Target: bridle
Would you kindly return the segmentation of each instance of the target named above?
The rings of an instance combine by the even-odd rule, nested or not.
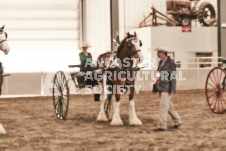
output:
[[[0,41],[0,45],[1,44],[6,41],[7,41],[7,37],[8,37],[6,32],[2,31],[0,31],[0,35],[1,34],[5,33],[5,36],[6,38]]]
[[[125,40],[127,41],[125,41],[128,47],[131,48],[133,46],[132,41],[137,42],[139,41],[139,46],[141,47],[142,46],[142,42],[136,37],[132,37],[127,39]],[[131,51],[130,49],[130,53],[131,57],[133,57],[140,51],[142,50]]]
[[[139,40],[140,43],[139,44],[140,48],[142,46],[142,42],[136,37],[126,37],[122,42],[121,44],[118,43],[119,46],[115,56],[113,57],[114,59],[119,58],[120,58],[120,52],[122,48],[123,50],[123,47],[129,47],[127,48],[129,51],[131,59],[132,58],[140,51],[141,51],[140,49],[135,51],[132,51],[131,49],[134,44],[132,43],[133,39],[135,43],[136,41],[136,44]]]

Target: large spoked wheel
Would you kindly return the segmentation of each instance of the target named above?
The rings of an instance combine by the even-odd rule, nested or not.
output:
[[[221,114],[225,112],[226,110],[226,96],[225,85],[226,73],[222,68],[218,67],[217,67],[213,69],[209,72],[209,73],[207,77],[205,89],[206,96],[207,102],[209,106],[209,107],[213,112],[217,114]]]
[[[205,26],[210,26],[212,22],[212,21],[216,19],[216,13],[214,8],[213,5],[207,2],[203,2],[200,6],[198,12],[199,10],[198,15],[199,22]]]
[[[65,75],[62,71],[58,71],[54,76],[53,83],[53,101],[55,112],[58,118],[62,120],[66,119],[67,114],[69,105],[69,89],[67,81]]]
[[[112,111],[111,112],[112,102],[112,95],[108,95],[106,102],[105,100],[104,110],[106,115],[108,119],[110,119],[110,115]]]
[[[175,15],[173,17],[174,21],[175,20],[179,23],[178,26],[190,26],[191,24],[191,18],[185,16]]]

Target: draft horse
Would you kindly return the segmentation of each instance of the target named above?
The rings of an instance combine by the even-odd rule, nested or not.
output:
[[[142,124],[141,120],[137,117],[135,109],[134,95],[135,87],[134,89],[135,83],[135,79],[136,73],[135,68],[135,60],[139,61],[140,63],[143,59],[140,48],[142,46],[142,42],[138,39],[136,34],[135,32],[133,36],[129,33],[127,33],[127,35],[121,42],[115,55],[112,59],[112,53],[105,53],[99,56],[98,59],[97,65],[99,69],[103,69],[104,68],[103,64],[106,65],[106,60],[111,60],[113,60],[109,62],[112,63],[114,67],[110,68],[105,69],[111,72],[110,73],[109,75],[106,75],[107,79],[107,84],[110,85],[115,88],[113,92],[113,88],[108,96],[109,97],[115,96],[115,103],[113,103],[113,115],[111,123],[111,125],[123,125],[123,123],[120,116],[120,97],[121,91],[119,91],[119,87],[123,86],[124,88],[128,88],[129,85],[129,89],[128,93],[129,97],[129,124],[132,125],[142,125]],[[97,121],[108,121],[108,118],[106,116],[104,109],[105,100],[103,97],[103,93],[101,99],[100,111],[98,116]],[[99,84],[103,86],[103,80],[98,82],[100,83]],[[116,65],[114,66],[114,61],[117,61]]]
[[[9,53],[10,49],[7,42],[7,34],[8,33],[4,32],[4,26],[0,28],[0,50],[4,52],[5,56],[6,55]],[[1,94],[1,89],[3,82],[3,74],[2,76],[3,70],[2,64],[0,61],[0,96]],[[0,135],[3,134],[5,134],[6,133],[4,129],[4,128],[0,122]]]
[[[9,46],[7,42],[7,38],[8,38],[6,31],[5,33],[4,30],[5,25],[1,27],[0,30],[0,50],[3,51],[5,55],[9,55],[8,54],[10,50]],[[6,76],[8,75],[3,75],[3,67],[1,61],[0,64],[0,96],[2,91],[3,77]]]

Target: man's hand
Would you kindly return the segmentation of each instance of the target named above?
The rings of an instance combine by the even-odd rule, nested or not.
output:
[[[170,93],[171,96],[175,95],[173,94],[175,93]]]

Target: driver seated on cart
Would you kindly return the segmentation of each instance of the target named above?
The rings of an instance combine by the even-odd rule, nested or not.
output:
[[[91,47],[89,43],[87,42],[83,42],[82,45],[81,50],[82,48],[82,52],[80,54],[79,52],[80,62],[81,62],[80,65],[80,71],[83,72],[92,71],[92,66],[93,68],[92,61],[92,57],[91,53],[90,53],[86,50],[89,50],[87,49]]]
[[[88,71],[92,71],[93,70],[92,57],[91,52],[90,54],[87,50],[92,46],[87,42],[83,42],[81,47],[82,51],[83,52],[79,53],[80,63],[80,72],[87,73]],[[85,86],[85,74],[83,75],[82,73],[81,75],[77,75],[78,83],[79,83],[79,87],[81,88]]]

